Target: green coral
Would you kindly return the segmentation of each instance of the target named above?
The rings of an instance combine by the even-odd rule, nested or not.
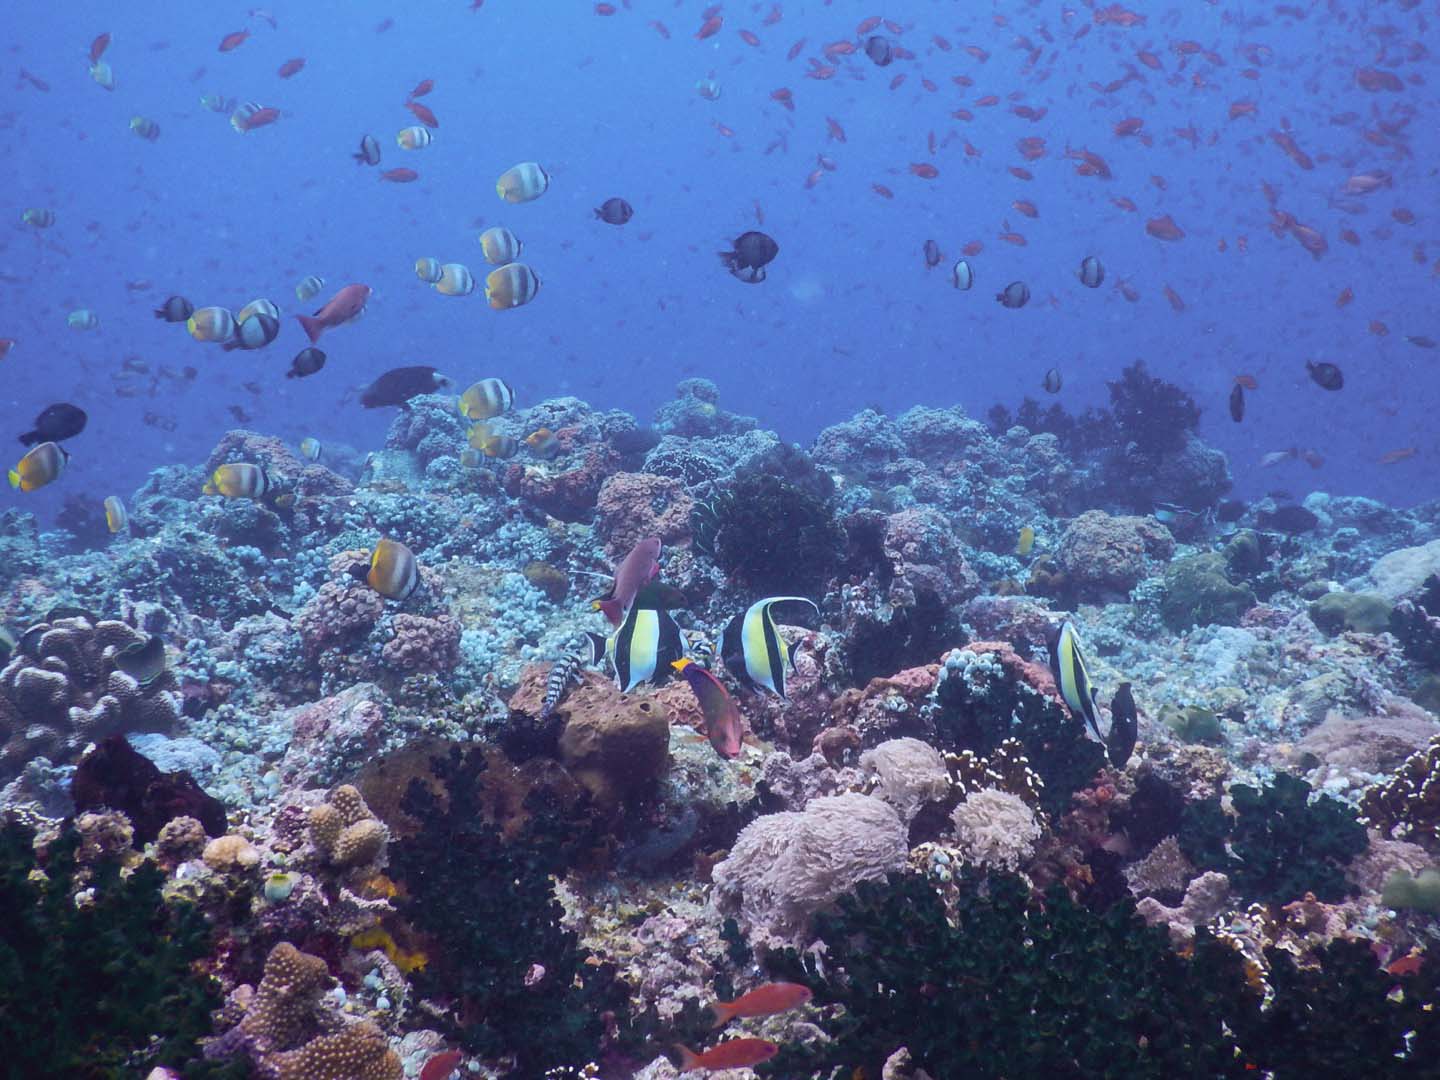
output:
[[[1311,619],[1320,630],[1330,636],[1346,631],[1376,634],[1385,632],[1389,627],[1392,604],[1382,596],[1372,593],[1354,593],[1337,591],[1328,593],[1311,603],[1308,610]]]
[[[539,1076],[545,1069],[590,1061],[599,1053],[608,1014],[622,1027],[628,1019],[628,992],[611,965],[597,963],[562,924],[563,912],[552,881],[575,862],[583,830],[541,805],[528,806],[530,821],[513,841],[507,843],[489,819],[481,776],[487,765],[482,749],[455,749],[431,760],[431,770],[444,796],[419,779],[410,781],[401,809],[424,827],[390,845],[390,874],[405,886],[396,906],[424,939],[435,943],[426,966],[412,977],[419,996],[456,1003],[443,1024],[465,1049],[487,1057],[513,1056],[522,1075]]]
[[[1390,908],[1419,910],[1440,915],[1440,868],[1431,867],[1421,870],[1419,874],[1413,876],[1402,869],[1391,874],[1384,883],[1381,902]]]
[[[866,883],[841,901],[838,913],[817,916],[816,930],[828,947],[823,959],[790,950],[772,959],[772,974],[808,984],[821,1006],[844,1005],[822,1024],[833,1041],[813,1051],[788,1047],[774,1063],[777,1076],[796,1076],[817,1065],[880,1075],[880,1064],[901,1045],[934,1077],[1001,1076],[1214,1077],[1244,1074],[1223,1023],[1256,1008],[1256,999],[1246,986],[1239,955],[1200,930],[1191,962],[1172,953],[1165,930],[1146,926],[1127,899],[1100,913],[1076,904],[1061,887],[1053,887],[1038,903],[1020,877],[966,870],[958,880],[959,897],[953,925],[934,889],[917,875],[894,875],[885,883]]]
[[[1180,633],[1195,625],[1237,625],[1242,614],[1257,602],[1249,588],[1232,583],[1227,574],[1226,556],[1219,552],[1209,552],[1176,560],[1167,567],[1164,576],[1165,593],[1161,603],[1161,616],[1168,628]]]
[[[148,862],[123,877],[113,861],[99,865],[85,884],[89,900],[76,904],[78,834],[70,829],[48,847],[43,877],[35,874],[34,834],[22,825],[9,824],[0,829],[0,1017],[0,1046],[4,1046],[4,1075],[19,1077],[63,1077],[67,1080],[114,1080],[142,1076],[154,1066],[178,1067],[200,1057],[196,1042],[211,1031],[210,1013],[222,1000],[216,984],[191,966],[209,953],[210,931],[201,912],[189,904],[169,906],[160,899],[164,873]],[[225,1067],[200,1063],[187,1067],[186,1076],[219,1077]]]
[[[1311,893],[1324,902],[1339,902],[1356,891],[1344,878],[1344,865],[1368,848],[1367,834],[1352,808],[1326,794],[1310,801],[1311,785],[1289,773],[1277,773],[1272,783],[1262,790],[1240,783],[1229,788],[1235,816],[1226,815],[1217,797],[1186,806],[1178,839],[1184,853],[1199,868],[1224,872],[1241,895],[1267,903],[1285,903]]]
[[[953,918],[932,886],[917,875],[892,875],[887,882],[865,883],[814,924],[826,952],[788,950],[769,957],[770,974],[809,985],[828,1041],[789,1045],[760,1072],[778,1076],[881,1074],[882,1062],[904,1045],[917,1065],[934,1077],[1096,1077],[1153,1080],[1271,1076],[1279,1080],[1319,1077],[1433,1078],[1440,1028],[1433,971],[1393,977],[1378,966],[1366,942],[1340,940],[1318,950],[1319,967],[1299,967],[1284,950],[1267,949],[1269,1000],[1249,984],[1241,954],[1200,927],[1187,957],[1172,952],[1165,929],[1144,925],[1128,897],[1100,912],[1078,905],[1058,885],[1038,899],[1017,876],[965,870],[958,879]]]

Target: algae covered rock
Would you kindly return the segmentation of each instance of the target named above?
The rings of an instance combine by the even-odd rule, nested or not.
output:
[[[1175,542],[1169,531],[1152,517],[1112,516],[1100,510],[1090,510],[1075,518],[1062,536],[1057,554],[1058,563],[1082,598],[1103,598],[1108,595],[1126,594],[1144,577],[1151,573],[1155,564],[1167,562],[1174,553]]]
[[[1392,606],[1383,596],[1375,593],[1354,593],[1338,591],[1325,594],[1310,605],[1308,611],[1311,619],[1320,630],[1331,636],[1346,631],[1374,634],[1382,633],[1388,628]]]
[[[1161,602],[1161,615],[1168,628],[1180,633],[1195,625],[1238,625],[1241,615],[1256,603],[1256,598],[1249,588],[1234,584],[1228,576],[1225,556],[1217,552],[1209,552],[1177,560],[1169,565],[1164,575],[1165,595]]]

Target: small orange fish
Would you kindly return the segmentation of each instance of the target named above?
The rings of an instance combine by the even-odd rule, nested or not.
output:
[[[830,139],[843,143],[847,142],[847,137],[843,128],[839,122],[832,117],[826,116],[827,131]]]
[[[242,126],[243,131],[247,132],[274,123],[280,116],[280,109],[272,107],[265,107],[256,111],[243,121]]]
[[[1351,303],[1354,297],[1353,289],[1347,285],[1338,295],[1335,302],[1336,308],[1342,308]]]
[[[886,199],[893,199],[894,195],[893,191],[883,184],[877,183],[872,183],[872,190],[877,194]]]
[[[421,81],[411,92],[409,96],[410,100],[424,96],[430,93],[434,87],[434,80],[428,78]]]
[[[304,58],[292,58],[281,65],[277,73],[282,78],[289,78],[296,74],[304,68],[306,62]]]
[[[1034,219],[1039,217],[1038,210],[1034,203],[1027,200],[1014,200],[1011,205],[1013,209],[1027,217]]]
[[[909,170],[912,174],[924,179],[933,179],[939,176],[939,171],[934,165],[923,162],[918,163],[910,163]]]
[[[400,183],[413,182],[419,178],[419,173],[413,169],[401,167],[387,170],[379,174],[382,180]]]
[[[779,982],[765,984],[730,1002],[715,1002],[710,1008],[715,1017],[714,1027],[720,1027],[737,1017],[763,1017],[785,1012],[803,1005],[811,1000],[813,995],[809,988],[796,983]]]
[[[778,1045],[770,1041],[756,1038],[741,1038],[722,1042],[698,1055],[686,1046],[677,1044],[676,1049],[680,1054],[682,1071],[719,1069],[749,1067],[773,1058],[779,1051]]]
[[[98,63],[111,42],[111,36],[109,32],[104,32],[97,36],[93,41],[90,47],[89,56],[92,64]]]
[[[723,25],[723,17],[719,15],[714,15],[704,21],[695,35],[696,40],[703,40],[708,38],[719,32]]]
[[[421,123],[430,128],[439,128],[438,121],[433,111],[421,103],[410,101],[405,106]]]
[[[737,33],[741,39],[748,45],[757,48],[760,44],[760,39],[756,34],[747,29],[743,29]]]
[[[1235,375],[1234,382],[1248,390],[1254,390],[1258,389],[1258,382],[1253,375],[1245,374]]]
[[[1410,954],[1393,961],[1385,968],[1386,972],[1395,976],[1404,976],[1418,973],[1423,968],[1423,954]]]
[[[243,44],[250,37],[250,31],[248,29],[239,31],[232,32],[224,36],[219,44],[218,51],[223,53],[231,51]]]
[[[770,97],[781,104],[788,110],[793,112],[795,108],[792,92],[787,88],[782,87],[771,92]]]
[[[1411,446],[1390,451],[1381,456],[1379,460],[1379,464],[1386,465],[1391,465],[1412,458],[1418,454],[1418,448]]]

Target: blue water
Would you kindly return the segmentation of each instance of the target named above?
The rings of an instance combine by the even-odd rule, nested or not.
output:
[[[784,2],[778,24],[762,25],[771,4],[726,4],[721,33],[695,41],[705,4],[634,1],[611,18],[570,0],[447,0],[271,5],[277,30],[235,5],[70,3],[10,0],[0,91],[7,177],[0,242],[0,334],[21,343],[0,366],[0,408],[16,434],[50,401],[71,400],[91,413],[64,481],[22,500],[48,517],[68,494],[128,494],[156,465],[200,462],[240,407],[256,430],[375,447],[391,412],[361,410],[352,391],[393,365],[431,362],[463,384],[496,374],[512,382],[521,406],[565,392],[646,418],[682,378],[699,373],[718,383],[724,404],[799,442],[865,406],[962,405],[975,414],[1039,391],[1045,369],[1060,367],[1068,409],[1104,402],[1106,381],[1137,357],[1193,394],[1205,410],[1200,434],[1229,453],[1240,494],[1320,489],[1407,504],[1435,496],[1440,352],[1417,349],[1404,335],[1440,336],[1440,244],[1436,235],[1435,63],[1413,42],[1434,38],[1433,16],[1392,4],[1282,18],[1273,4],[1146,5],[1144,27],[1093,26],[1087,10],[911,1],[886,7],[916,57],[879,70],[861,56],[844,58],[828,82],[803,75],[826,42],[851,39],[868,5]],[[412,261],[425,254],[483,269],[476,233],[497,222],[517,232],[544,286],[530,307],[493,313],[480,295],[446,299],[416,280]],[[149,315],[170,292],[233,308],[269,296],[287,313],[281,337],[265,351],[226,354]],[[364,320],[326,334],[327,369],[304,382],[282,378],[303,339],[293,285],[308,273],[334,287],[362,281],[376,290]],[[750,287],[726,275],[713,254],[757,226],[782,248],[765,284]],[[541,161],[553,183],[540,201],[509,207],[493,191],[497,174],[521,160]],[[200,374],[189,385],[161,379],[152,396],[117,398],[113,378],[127,357]],[[242,136],[198,101],[207,92],[281,108],[280,122]],[[414,121],[401,104],[424,77],[440,126],[428,150],[401,152],[393,134]],[[1326,235],[1330,252],[1315,260],[1290,236],[1274,237],[1262,181],[1279,190],[1279,206]],[[367,131],[385,148],[382,168],[415,167],[418,183],[391,185],[348,157]],[[88,77],[87,47],[105,29],[117,87],[108,93]],[[957,294],[947,272],[965,242],[980,239],[975,290]],[[1244,371],[1260,381],[1241,426],[1225,414],[1232,377]],[[1365,198],[1338,196],[1350,174],[1380,168],[1395,184]],[[1348,385],[1331,395],[1306,378],[1305,358],[1338,362]],[[1392,71],[1409,82],[1398,94],[1359,89],[1357,65]],[[1264,452],[1314,447],[1326,465],[1257,467]],[[614,194],[636,207],[624,229],[594,221],[590,209]],[[1066,144],[1102,154],[1115,178],[1078,177]],[[1097,292],[1079,287],[1073,271],[1090,252],[1104,260],[1109,278]],[[1316,166],[1300,170],[1267,135],[1285,123]],[[1168,212],[1188,235],[1176,244],[1147,237],[1144,221]],[[1020,278],[1035,296],[1020,312],[996,305],[993,293]],[[1256,81],[1243,77],[1245,42],[1274,50]],[[53,208],[57,224],[39,235],[18,220],[26,206]],[[1374,145],[1364,131],[1415,114],[1392,145]],[[97,332],[67,330],[65,314],[83,306],[100,315]],[[158,142],[141,141],[127,126],[136,113],[160,122]],[[1043,136],[1048,156],[1024,163],[1016,140]],[[233,53],[216,52],[223,34],[249,26],[254,35]],[[1036,124],[1009,113],[1008,96],[1049,112]],[[1224,66],[1172,50],[1184,38],[1215,52]],[[1090,87],[1122,77],[1130,66],[1144,76],[1107,95]],[[1111,131],[1135,115],[1153,146]],[[712,72],[724,94],[703,101],[693,84]],[[807,191],[819,152],[839,166]],[[1023,249],[998,240],[1004,219],[1029,241]],[[927,271],[921,249],[931,237],[946,261]],[[1033,67],[1014,43],[1023,34],[1043,49]],[[1253,99],[1257,115],[1230,120],[1232,102]],[[1419,454],[1391,467],[1377,459],[1404,446]],[[307,63],[290,81],[275,73],[292,56]],[[794,113],[769,97],[780,86],[794,92]],[[1022,197],[1040,208],[1034,221],[1009,208]],[[1176,314],[1161,293],[1168,283],[1188,305]],[[1130,304],[1111,285],[1123,278],[1142,295]],[[1160,56],[1163,72],[1139,66],[1138,49]],[[940,169],[933,181],[910,175],[912,161]],[[848,142],[828,138],[826,116],[843,124]],[[21,67],[51,85],[47,93],[18,78]],[[173,432],[143,423],[144,414],[175,420]],[[1193,123],[1198,148],[1171,134]],[[983,64],[960,50],[971,43],[989,51]],[[1012,178],[1008,165],[1028,165],[1033,182]],[[1337,310],[1335,296],[1349,285],[1356,301]]]

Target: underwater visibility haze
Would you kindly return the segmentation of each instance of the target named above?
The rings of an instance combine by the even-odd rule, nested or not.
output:
[[[628,1078],[1427,1077],[1439,1076],[1440,790],[1440,356],[1436,0],[1138,3],[575,0],[126,5],[15,0],[6,8],[0,110],[9,150],[0,246],[0,409],[9,441],[0,552],[0,1075],[313,1080]]]

